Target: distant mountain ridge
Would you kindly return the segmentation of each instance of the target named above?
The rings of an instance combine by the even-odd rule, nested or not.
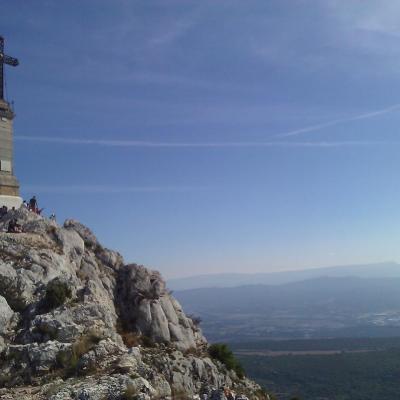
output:
[[[210,274],[201,275],[169,280],[168,283],[169,288],[173,290],[184,290],[204,288],[223,288],[234,287],[246,285],[257,285],[261,284],[270,285],[278,285],[318,278],[327,277],[348,277],[371,278],[400,278],[400,263],[392,262],[337,266],[299,270],[265,273],[256,273],[250,274],[232,273]]]
[[[234,312],[245,316],[259,314],[268,315],[277,312],[290,311],[294,314],[308,314],[312,316],[318,311],[327,314],[332,311],[339,310],[345,310],[349,313],[364,313],[379,312],[389,309],[400,309],[400,278],[370,278],[348,277],[323,277],[277,285],[246,285],[228,288],[205,288],[173,292],[190,312],[198,312],[208,315],[215,313],[223,313],[231,316]]]
[[[357,336],[362,337],[400,335],[400,277],[366,278],[344,276],[346,277],[321,277],[292,282],[279,285],[246,285],[224,288],[205,288],[177,291],[173,293],[187,311],[201,318],[204,331],[211,340],[222,341],[304,338]]]

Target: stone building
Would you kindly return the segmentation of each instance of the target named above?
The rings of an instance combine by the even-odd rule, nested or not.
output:
[[[4,76],[3,72],[4,64],[14,66],[18,65],[18,60],[4,54],[4,39],[0,36],[0,207],[5,205],[9,208],[19,208],[22,203],[22,199],[19,195],[19,184],[14,174],[13,149],[13,125],[14,113],[9,103],[4,98]]]

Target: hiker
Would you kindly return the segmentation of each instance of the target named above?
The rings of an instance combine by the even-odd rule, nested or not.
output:
[[[7,206],[3,205],[0,209],[0,218],[7,214],[8,210]]]
[[[22,228],[20,224],[18,224],[18,222],[16,218],[12,218],[14,219],[11,219],[8,225],[8,229],[7,232],[10,233],[22,233]]]
[[[52,213],[50,216],[50,220],[53,221],[57,222],[56,221],[56,217],[55,213]]]
[[[23,207],[29,209],[29,205],[27,201],[25,200],[23,200]]]
[[[29,204],[29,209],[33,212],[37,213],[38,211],[38,205],[37,201],[36,196],[34,196],[30,199]]]
[[[15,231],[15,221],[16,220],[12,219],[9,221],[8,228],[7,232],[10,233],[14,233]]]

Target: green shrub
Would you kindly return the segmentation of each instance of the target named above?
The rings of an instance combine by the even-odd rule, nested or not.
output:
[[[228,370],[234,370],[240,379],[244,377],[244,369],[234,355],[227,345],[223,343],[212,344],[209,348],[209,353],[212,358],[218,360],[224,364]]]
[[[155,347],[155,343],[153,339],[145,335],[142,335],[140,338],[141,344],[145,347],[146,347],[150,348]]]
[[[57,278],[54,278],[47,286],[45,296],[43,300],[43,308],[48,311],[52,310],[64,304],[67,299],[71,298],[72,292],[68,284],[69,283],[64,282]]]

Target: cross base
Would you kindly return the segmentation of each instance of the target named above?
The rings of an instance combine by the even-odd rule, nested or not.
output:
[[[0,195],[0,207],[5,206],[10,210],[11,209],[14,207],[15,209],[19,209],[21,206],[23,202],[23,200],[21,197],[15,196]]]

